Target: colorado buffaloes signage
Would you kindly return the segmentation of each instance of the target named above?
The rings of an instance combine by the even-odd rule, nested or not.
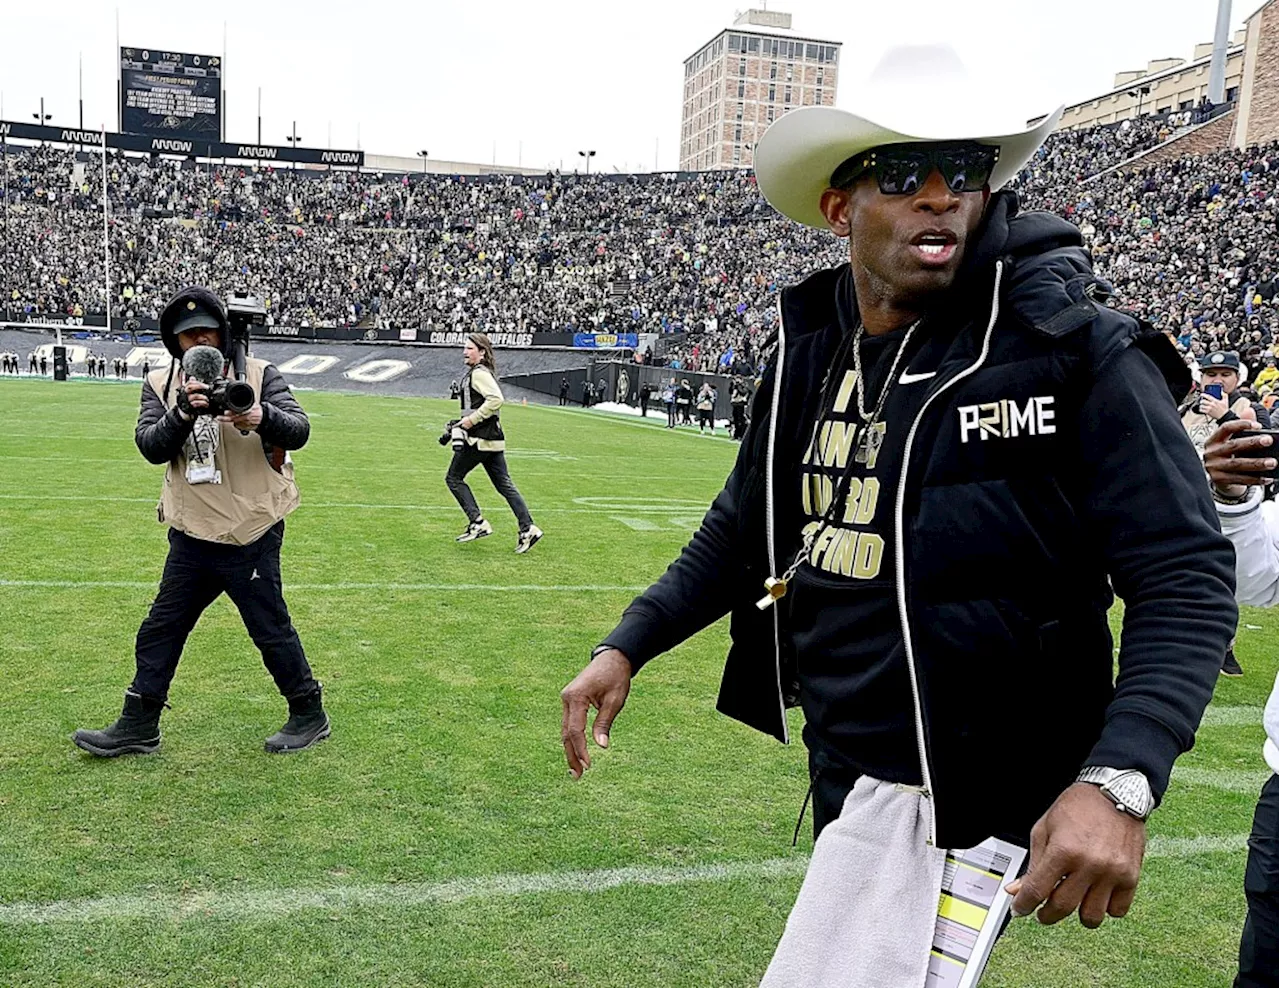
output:
[[[357,150],[302,148],[223,142],[213,139],[202,139],[171,135],[149,136],[133,133],[107,133],[105,137],[106,146],[113,149],[147,153],[168,154],[209,159],[213,158],[355,167],[364,166],[364,152]],[[13,138],[57,143],[102,146],[104,132],[33,125],[0,120],[0,139]]]

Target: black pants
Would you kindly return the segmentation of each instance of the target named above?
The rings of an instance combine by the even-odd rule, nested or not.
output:
[[[466,475],[477,466],[483,466],[497,492],[506,499],[518,523],[520,532],[527,530],[533,523],[525,502],[509,475],[504,453],[500,451],[481,451],[468,443],[455,451],[446,476],[446,485],[471,522],[480,521],[482,515],[472,492],[465,480]]]
[[[649,402],[649,397],[642,393],[639,400],[640,409],[642,413],[642,417],[647,417],[647,413]]]
[[[224,591],[232,599],[282,696],[291,697],[309,693],[317,687],[282,595],[280,556],[285,527],[282,520],[249,546],[224,545],[194,538],[171,528],[169,534],[170,548],[158,593],[136,636],[136,673],[132,688],[144,696],[166,698],[187,638],[203,611]]]
[[[1248,909],[1239,950],[1239,972],[1234,982],[1234,988],[1275,988],[1278,979],[1277,891],[1277,821],[1278,777],[1274,772],[1262,789],[1255,813],[1244,879],[1244,888]]]
[[[714,433],[713,410],[698,409],[699,428],[710,427]]]
[[[813,835],[815,841],[828,824],[839,818],[846,797],[852,790],[859,776],[856,772],[838,771],[828,766],[820,765],[810,747],[808,756],[813,818]]]
[[[677,424],[676,407],[674,403],[666,403],[666,409],[668,420],[668,427],[673,427]]]

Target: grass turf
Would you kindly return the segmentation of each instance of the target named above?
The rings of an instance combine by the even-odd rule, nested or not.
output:
[[[375,887],[635,866],[675,867],[804,856],[789,841],[807,781],[801,747],[784,748],[712,711],[728,634],[723,621],[644,670],[615,729],[613,746],[578,784],[568,778],[558,737],[559,692],[629,599],[673,558],[732,464],[734,444],[579,410],[505,408],[512,473],[547,536],[527,557],[514,555],[515,523],[480,471],[472,483],[496,535],[465,547],[453,544],[464,520],[442,484],[448,455],[433,442],[452,405],[439,401],[301,393],[313,420],[313,442],[296,456],[304,506],[290,518],[284,552],[286,595],[334,721],[334,737],[314,751],[286,759],[262,754],[260,740],[283,720],[283,706],[230,602],[216,601],[193,633],[173,688],[161,755],[104,762],[87,758],[67,741],[74,727],[109,723],[132,673],[131,644],[164,561],[164,532],[152,512],[161,477],[132,447],[137,386],[0,380],[0,581],[146,584],[142,586],[0,585],[0,649],[5,735],[0,750],[0,907],[102,897],[178,899],[190,907],[172,918],[97,915],[77,921],[0,924],[0,985],[754,985],[768,962],[799,883],[798,874],[480,897],[415,905],[335,905],[267,915],[201,910],[202,895]],[[1018,922],[999,945],[983,986],[1214,985],[1230,981],[1242,915],[1243,839],[1262,778],[1260,709],[1276,672],[1276,612],[1247,610],[1237,648],[1247,676],[1219,683],[1218,715],[1180,765],[1199,770],[1176,782],[1150,827],[1154,836],[1240,838],[1238,849],[1150,859],[1132,916],[1089,933],[1070,921],[1048,929]],[[594,589],[423,590],[422,584]]]

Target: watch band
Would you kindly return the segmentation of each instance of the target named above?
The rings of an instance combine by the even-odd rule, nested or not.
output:
[[[1141,771],[1134,769],[1118,769],[1100,766],[1087,766],[1077,776],[1076,782],[1097,785],[1105,796],[1113,802],[1117,809],[1137,819],[1145,821],[1156,807],[1149,781]]]

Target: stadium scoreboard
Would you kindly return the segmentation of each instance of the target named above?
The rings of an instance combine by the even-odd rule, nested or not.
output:
[[[215,142],[222,139],[222,59],[218,56],[202,55],[141,48],[121,47],[120,54],[119,124],[122,133],[194,141]]]

